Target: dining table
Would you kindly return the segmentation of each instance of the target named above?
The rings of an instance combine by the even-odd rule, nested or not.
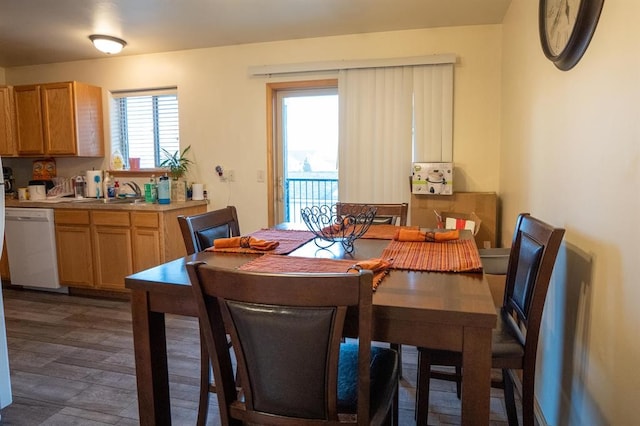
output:
[[[491,371],[491,335],[497,321],[496,309],[485,277],[481,269],[470,272],[448,272],[399,269],[390,269],[375,290],[373,296],[372,329],[373,341],[385,342],[461,352],[464,375],[461,393],[461,423],[465,425],[489,424]],[[185,264],[192,261],[202,261],[220,268],[241,268],[263,256],[277,256],[241,252],[202,251],[126,276],[125,285],[130,291],[139,416],[140,425],[158,425],[171,424],[171,420],[165,315],[170,314],[198,317]],[[329,246],[326,242],[311,238],[296,248],[286,253],[285,256],[315,259],[345,259],[355,262],[380,257],[390,243],[387,238],[359,238],[354,242],[353,252],[347,253],[339,242]],[[470,231],[461,231],[459,239],[474,240]],[[273,231],[296,229],[288,224],[281,224]],[[417,419],[417,424],[427,424],[425,419]]]

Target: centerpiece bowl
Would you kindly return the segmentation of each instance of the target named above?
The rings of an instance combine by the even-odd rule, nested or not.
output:
[[[338,205],[325,205],[306,207],[301,210],[301,217],[308,228],[316,237],[314,240],[317,246],[323,248],[327,248],[339,241],[347,253],[352,253],[354,250],[354,241],[366,233],[370,226],[376,214],[377,208],[373,206],[363,205],[356,205],[342,206],[340,211],[338,211]]]

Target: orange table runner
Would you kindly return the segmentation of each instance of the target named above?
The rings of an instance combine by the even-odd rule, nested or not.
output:
[[[314,234],[310,231],[292,230],[262,229],[247,235],[252,236],[258,239],[268,241],[276,241],[280,244],[273,250],[268,251],[237,247],[221,248],[217,248],[211,247],[206,249],[206,251],[233,253],[262,254],[274,254],[283,255],[288,254],[306,243],[310,241],[314,238]]]
[[[317,258],[310,258],[287,256],[271,256],[262,256],[240,266],[238,269],[245,271],[273,273],[347,273],[357,262],[352,260]],[[387,269],[374,274],[373,281],[373,291],[375,291],[380,283],[389,272]]]
[[[391,241],[387,247],[383,250],[382,257],[386,259],[394,259],[390,268],[420,271],[451,272],[478,272],[482,270],[482,266],[478,250],[473,239],[462,239],[448,242],[411,242]]]
[[[361,238],[378,239],[387,239],[392,240],[394,236],[399,229],[412,229],[417,230],[420,228],[417,226],[399,226],[388,224],[380,224],[378,225],[371,225],[366,232]]]

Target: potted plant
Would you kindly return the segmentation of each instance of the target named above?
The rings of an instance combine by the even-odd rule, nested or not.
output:
[[[181,152],[178,150],[172,154],[163,148],[162,150],[165,155],[165,159],[160,164],[161,167],[169,168],[169,174],[172,178],[171,191],[171,198],[176,201],[186,201],[186,181],[184,178],[193,162],[193,161],[186,157],[186,156],[190,149],[190,144]]]

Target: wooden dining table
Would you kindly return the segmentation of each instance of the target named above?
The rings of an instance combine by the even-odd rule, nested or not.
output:
[[[462,352],[464,376],[462,388],[462,425],[489,424],[490,403],[491,335],[497,320],[495,307],[487,281],[482,272],[461,273],[408,271],[393,269],[383,280],[373,295],[373,339],[377,341],[451,350]],[[131,292],[131,304],[140,425],[162,425],[171,423],[165,320],[165,313],[197,317],[185,264],[190,261],[203,261],[222,268],[237,268],[256,258],[256,254],[200,252],[127,276],[125,285]],[[339,242],[325,249],[311,241],[291,252],[288,256],[361,260],[379,257],[390,241],[382,239],[357,239],[352,254],[346,253]],[[466,230],[460,238],[473,238]],[[418,419],[418,424],[426,424],[426,419]]]

